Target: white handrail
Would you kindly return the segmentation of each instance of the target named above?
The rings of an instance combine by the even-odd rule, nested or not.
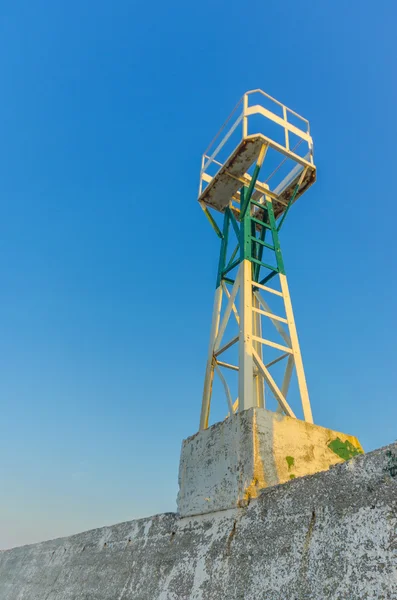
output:
[[[280,166],[286,161],[288,156],[300,163],[300,159],[293,152],[296,146],[291,150],[290,145],[289,133],[293,134],[300,138],[298,145],[303,141],[308,145],[308,153],[305,157],[305,161],[309,160],[314,166],[313,157],[313,146],[312,139],[310,135],[310,128],[309,121],[274,98],[260,89],[254,89],[246,92],[236,105],[202,156],[202,167],[200,173],[200,196],[203,190],[203,183],[209,183],[213,177],[208,175],[208,169],[213,163],[222,168],[224,163],[220,162],[216,157],[242,122],[242,129],[240,141],[249,138],[256,133],[248,134],[248,125],[250,117],[254,115],[260,115],[266,119],[277,124],[284,130],[285,136],[285,140],[284,144],[277,143],[273,140],[275,148],[282,152],[282,146],[287,151],[284,158],[281,162]],[[249,96],[256,93],[259,94],[273,102],[277,105],[282,108],[282,116],[267,108],[264,102],[257,98],[257,103],[249,107]],[[302,123],[302,128],[291,123],[288,119],[288,113],[297,117]],[[232,125],[228,126],[240,105],[243,104],[241,111]],[[220,141],[210,156],[209,149],[214,147],[215,141]],[[294,174],[303,167],[299,166],[293,170]],[[273,144],[268,137],[270,145]],[[274,172],[267,178],[270,179]],[[226,133],[222,136],[226,128]],[[260,128],[257,133],[261,133]]]
[[[217,147],[211,156],[206,164],[204,164],[203,170],[205,171],[207,168],[212,162],[215,157],[230,137],[234,132],[242,120],[243,116],[242,113]]]
[[[243,99],[242,97],[235,106],[219,130],[206,149],[204,153],[205,154],[207,154],[209,150],[221,133],[233,115],[236,111],[238,107],[241,103]]]

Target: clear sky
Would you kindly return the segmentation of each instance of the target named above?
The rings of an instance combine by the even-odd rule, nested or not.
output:
[[[225,0],[135,2],[131,0],[70,0],[66,2],[11,0],[2,3],[0,21],[1,134],[0,151],[0,548],[31,542],[174,509],[181,439],[197,431],[216,270],[217,240],[196,202],[201,154],[244,90],[260,87],[311,120],[319,180],[292,209],[282,233],[282,244],[316,423],[357,435],[367,451],[396,440],[396,194],[394,182],[397,161],[396,6],[394,0],[322,0],[270,2]]]

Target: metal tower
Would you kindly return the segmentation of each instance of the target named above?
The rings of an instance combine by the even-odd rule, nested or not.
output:
[[[277,402],[277,410],[291,417],[296,416],[287,398],[294,369],[304,420],[312,424],[312,415],[302,359],[279,239],[280,230],[291,206],[315,181],[316,171],[313,159],[313,145],[308,121],[259,89],[246,92],[203,155],[198,200],[214,230],[221,240],[217,279],[200,420],[200,430],[208,428],[214,377],[216,371],[225,390],[229,414],[255,407],[265,407],[273,396]],[[219,227],[210,209],[223,214],[223,227]],[[238,375],[233,395],[233,371]]]

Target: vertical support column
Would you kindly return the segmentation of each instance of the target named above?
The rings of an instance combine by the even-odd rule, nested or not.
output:
[[[208,428],[211,397],[214,373],[214,343],[218,333],[220,320],[220,315],[222,303],[223,290],[220,284],[216,290],[213,311],[209,346],[206,367],[204,386],[202,401],[202,406],[200,420],[200,430]]]
[[[241,214],[240,237],[240,257],[241,261],[240,270],[240,313],[239,336],[239,380],[238,384],[239,404],[239,412],[256,406],[256,399],[254,395],[254,367],[252,350],[253,344],[252,336],[253,332],[253,321],[252,300],[253,299],[251,249],[252,245],[251,238],[251,225],[249,197],[245,198],[249,190],[242,188],[240,198],[240,207],[243,207],[248,199],[248,205]]]
[[[240,269],[240,315],[239,338],[239,380],[238,384],[239,404],[239,412],[256,406],[254,392],[253,377],[254,373],[252,349],[252,328],[253,322],[252,299],[252,264],[248,259],[244,259],[241,264]]]
[[[267,199],[269,222],[271,226],[273,243],[275,250],[277,265],[279,273],[281,289],[283,296],[284,303],[294,361],[305,422],[313,423],[313,420],[307,386],[299,343],[293,312],[285,270],[279,240],[278,231],[284,219],[282,218],[278,228],[277,227],[271,200]],[[289,359],[286,370],[283,385],[283,394],[287,393],[292,372],[293,364]],[[298,188],[295,189],[295,194]]]
[[[211,398],[214,373],[214,344],[218,334],[219,329],[221,309],[222,307],[223,292],[221,283],[222,279],[222,273],[225,268],[226,257],[227,253],[229,227],[230,223],[230,212],[226,209],[223,225],[223,231],[219,258],[215,297],[213,311],[209,346],[207,359],[203,393],[201,414],[200,419],[200,430],[208,428]]]
[[[286,316],[288,323],[289,331],[295,364],[298,383],[301,399],[305,422],[313,423],[313,419],[312,414],[303,364],[296,327],[293,312],[286,275],[280,272],[280,281],[285,307]]]
[[[256,367],[254,375],[254,383],[255,405],[260,408],[265,408],[265,395],[264,397],[265,390],[263,377]],[[253,310],[253,332],[255,336],[262,338],[262,328],[261,315]],[[261,360],[263,360],[263,350],[262,345],[259,341],[254,341],[253,346]],[[259,309],[260,305],[258,300],[253,293],[252,306]]]
[[[243,100],[243,117],[242,126],[243,132],[242,130],[243,137],[242,135],[243,138],[247,137],[248,133],[248,118],[246,114],[248,107],[248,95],[244,93]]]

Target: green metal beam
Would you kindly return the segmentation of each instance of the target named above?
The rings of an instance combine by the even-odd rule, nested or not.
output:
[[[283,224],[291,206],[294,201],[294,200],[299,189],[299,183],[297,183],[285,210],[279,223],[276,231],[280,231],[281,228]]]
[[[280,246],[277,228],[273,207],[271,200],[268,200],[267,203],[269,223],[270,223],[273,242],[276,257],[277,265],[279,273],[285,274],[285,270]]]
[[[278,267],[273,266],[266,263],[264,263],[259,260],[255,258],[251,257],[251,261],[254,263],[266,268],[270,270],[278,272]]]
[[[253,217],[251,217],[251,219],[254,223],[258,224],[262,227],[266,227],[264,228],[271,230],[271,226],[269,224],[258,219]]]
[[[220,285],[222,278],[222,274],[225,268],[226,262],[226,258],[228,242],[229,227],[230,221],[229,211],[226,209],[224,216],[223,230],[221,246],[218,267],[217,279],[216,288]]]
[[[234,215],[232,210],[230,208],[226,209],[230,211],[230,219],[237,238],[238,239],[240,239],[240,229],[236,219]]]
[[[246,211],[245,215],[240,215],[241,222],[240,227],[240,258],[242,262],[245,259],[251,260],[252,253],[251,252],[251,222],[250,211]],[[246,193],[247,195],[247,190],[245,187],[240,190],[240,198],[243,203],[245,203]]]
[[[244,199],[240,198],[240,222],[244,219],[247,208],[250,202],[253,191],[266,153],[267,145],[263,145],[261,148],[256,165],[255,166],[253,174],[246,193]]]
[[[223,276],[229,272],[239,264],[240,264],[240,257],[233,262],[234,263],[229,264],[223,272],[222,275]]]
[[[241,245],[237,244],[229,260],[227,267],[228,268],[233,261]]]
[[[266,284],[266,283],[276,275],[278,271],[274,271],[269,274],[259,282],[262,285]]]
[[[252,236],[251,235],[251,240],[255,243],[257,243],[261,245],[263,247],[265,247],[273,251],[275,250],[274,246],[270,244],[269,244],[260,238],[259,238]],[[262,231],[266,232],[266,230],[264,227],[261,232],[262,234]]]
[[[256,238],[255,242],[253,243],[259,243],[258,259],[261,261],[262,259],[264,246],[271,246],[267,244],[266,245],[265,239],[266,233],[266,229],[263,225],[260,232],[260,238]],[[254,281],[258,281],[260,273],[260,265],[255,265],[254,268]],[[274,250],[274,246],[270,249]],[[267,216],[267,211],[266,214]]]

